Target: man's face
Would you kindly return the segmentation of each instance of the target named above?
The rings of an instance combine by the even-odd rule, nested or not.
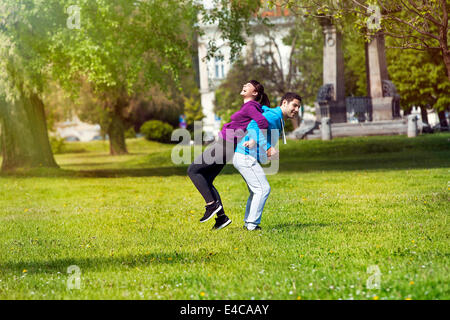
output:
[[[290,119],[291,119],[297,116],[299,112],[299,109],[301,105],[300,101],[297,99],[293,99],[292,101],[288,102],[285,100],[283,101],[283,105],[285,105],[285,116]]]

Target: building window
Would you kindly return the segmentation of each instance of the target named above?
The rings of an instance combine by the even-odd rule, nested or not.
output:
[[[224,60],[223,56],[219,56],[221,57],[215,57],[215,62],[214,60],[215,68],[215,78],[218,79],[222,79],[225,77],[224,66]]]

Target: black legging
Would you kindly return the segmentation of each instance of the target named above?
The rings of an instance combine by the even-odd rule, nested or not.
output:
[[[232,160],[235,151],[236,143],[224,140],[219,137],[219,140],[211,146],[209,147],[199,156],[195,160],[189,167],[187,172],[190,178],[203,197],[206,203],[208,203],[219,200],[221,202],[220,196],[216,188],[214,187],[213,182],[216,177],[224,167],[228,161]]]

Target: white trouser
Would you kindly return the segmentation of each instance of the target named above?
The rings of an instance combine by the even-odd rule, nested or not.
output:
[[[262,167],[254,157],[235,152],[233,162],[234,167],[238,170],[245,180],[247,184],[250,194],[247,202],[244,221],[247,228],[251,230],[260,224],[262,214],[265,203],[269,195],[271,189]]]

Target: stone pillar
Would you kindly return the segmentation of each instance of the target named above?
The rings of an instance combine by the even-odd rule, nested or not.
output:
[[[324,36],[323,55],[323,84],[332,84],[334,88],[334,100],[339,101],[345,100],[344,71],[344,59],[342,49],[342,34],[336,30],[336,27],[327,20],[322,20],[322,24]]]
[[[344,73],[344,59],[342,49],[342,35],[331,22],[328,18],[320,18],[320,23],[322,26],[324,35],[323,56],[323,87],[319,91],[318,100],[316,104],[316,114],[325,116],[325,114],[330,117],[332,123],[346,122],[345,92]],[[323,92],[330,92],[331,96],[326,99],[327,101],[320,97]],[[317,121],[320,121],[320,116],[318,116]]]
[[[407,120],[407,136],[410,137],[416,137],[418,133],[418,129],[417,120],[418,120],[416,115],[408,115]]]
[[[399,100],[397,95],[388,93],[393,90],[390,89],[391,86],[395,92],[395,87],[389,80],[385,52],[385,41],[383,32],[379,32],[373,36],[370,42],[365,44],[366,58],[367,91],[372,100],[372,117],[374,121],[391,120],[397,117],[397,110],[399,107]]]
[[[214,108],[214,104],[215,94],[211,87],[208,65],[208,61],[206,60],[207,52],[207,44],[201,37],[198,42],[198,52],[199,70],[201,103],[202,107],[202,111],[205,117],[203,119],[203,131],[215,134],[216,132],[214,127],[215,121]]]
[[[321,134],[322,140],[330,140],[332,139],[332,135],[331,128],[330,118],[326,117],[323,117],[321,120]]]

